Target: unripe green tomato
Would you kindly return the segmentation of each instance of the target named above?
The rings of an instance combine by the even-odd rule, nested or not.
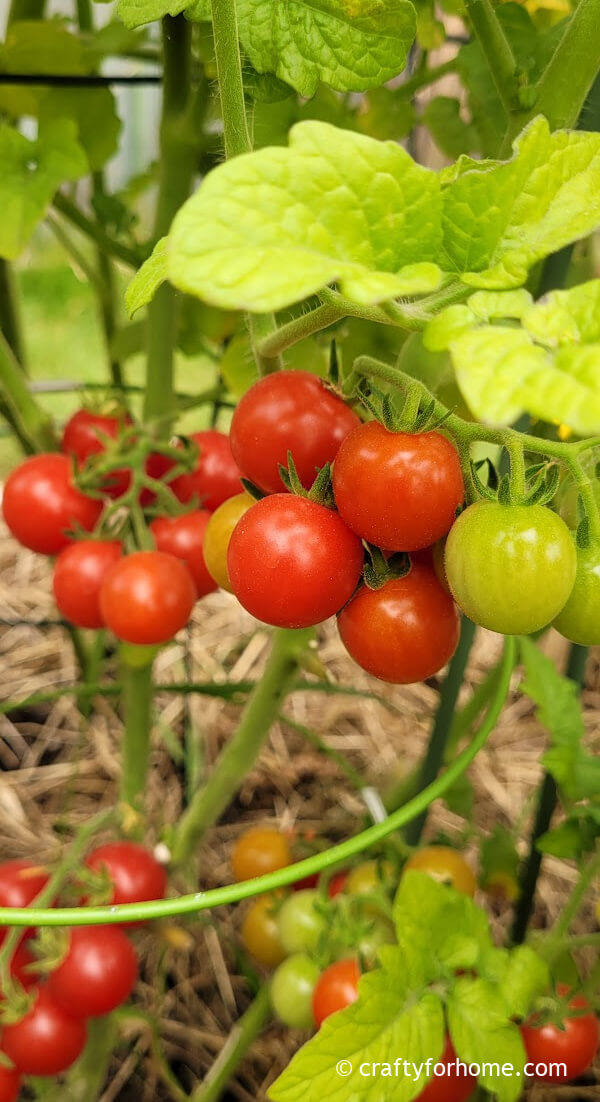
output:
[[[320,973],[318,965],[306,954],[297,953],[287,958],[276,970],[271,981],[271,1000],[274,1012],[281,1021],[290,1028],[309,1029],[315,1025],[312,1005],[313,995]]]
[[[529,634],[549,624],[565,605],[573,587],[576,570],[576,552],[570,533],[562,518],[544,506],[503,505],[495,502],[480,501],[468,507],[458,518],[447,536],[445,563],[449,586],[458,605],[472,621],[488,629],[507,635]]]
[[[316,949],[320,937],[326,926],[326,920],[317,908],[321,897],[316,890],[309,889],[292,893],[284,902],[279,913],[278,922],[280,940],[287,953],[310,952]]]
[[[553,626],[566,638],[572,642],[585,646],[600,645],[600,541],[593,541],[587,548],[577,548],[577,571],[573,589],[564,607],[554,621]]]

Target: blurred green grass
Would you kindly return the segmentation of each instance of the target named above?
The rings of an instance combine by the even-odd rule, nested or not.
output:
[[[15,272],[29,377],[34,382],[61,381],[88,384],[110,384],[109,365],[94,290],[70,263],[56,242],[42,240]],[[213,385],[215,374],[207,358],[178,356],[176,363],[176,383],[180,389],[195,392]],[[89,392],[47,393],[38,396],[59,427],[87,396],[102,397],[95,388]],[[10,435],[4,435],[7,427],[0,417],[0,480],[4,477],[22,457],[22,452]],[[141,354],[127,358],[124,368],[127,384],[142,385],[144,380],[144,359]],[[183,432],[206,427],[210,410],[203,408],[186,414],[178,426]],[[119,278],[118,304],[121,324],[126,321],[122,297],[129,277],[124,272]],[[134,412],[139,409],[141,398],[131,402]]]

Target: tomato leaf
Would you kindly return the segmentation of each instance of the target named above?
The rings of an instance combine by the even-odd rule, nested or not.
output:
[[[128,286],[125,297],[127,309],[131,318],[142,306],[152,300],[157,290],[167,278],[167,264],[166,260],[167,238],[163,237],[157,243],[151,255],[140,267]]]
[[[382,1102],[393,1095],[395,1102],[411,1102],[422,1090],[423,1084],[410,1075],[395,1072],[394,1063],[398,1058],[420,1065],[429,1058],[438,1059],[442,1052],[444,1040],[444,1019],[440,997],[431,991],[413,991],[407,983],[408,959],[402,951],[391,947],[381,949],[382,967],[363,976],[359,983],[359,1000],[326,1020],[319,1031],[294,1057],[286,1069],[268,1091],[268,1097],[275,1102],[319,1102],[326,1098],[334,1102]],[[341,1073],[335,1068],[343,1062],[353,1068],[349,1074]],[[371,1074],[364,1074],[364,1066],[379,1062],[379,1067]]]
[[[419,975],[417,969],[421,969],[420,979],[424,982],[434,979],[446,971],[475,967],[481,953],[490,947],[489,926],[484,912],[468,897],[439,882],[425,873],[415,870],[408,870],[403,874],[394,903],[394,918],[398,943],[411,961],[415,980]]]
[[[421,120],[430,132],[440,150],[451,157],[456,157],[469,150],[475,150],[479,148],[478,138],[474,127],[461,117],[459,101],[451,97],[443,96],[438,96],[429,101],[424,110]]]
[[[327,0],[310,3],[306,0],[292,0],[285,4],[273,4],[271,0],[238,0],[237,6],[241,41],[252,63],[259,72],[273,72],[307,98],[316,91],[319,80],[340,91],[362,91],[385,82],[403,70],[416,33],[416,19],[413,5],[407,0]]]
[[[480,1064],[482,1072],[477,1081],[492,1092],[499,1102],[513,1102],[522,1095],[522,1073],[526,1058],[525,1051],[518,1027],[509,1020],[509,1014],[503,995],[496,985],[485,979],[475,979],[464,977],[458,980],[448,998],[447,1010],[449,1029],[453,1044],[459,1058],[467,1064]],[[501,1075],[502,1064],[511,1064],[515,1070],[513,1075]]]
[[[0,126],[0,162],[2,166],[0,177],[0,256],[10,260],[16,258],[27,243],[37,224],[41,220],[59,185],[65,180],[76,180],[88,172],[88,163],[83,150],[77,141],[75,124],[71,120],[61,119],[50,122],[38,141],[30,141],[17,131],[7,126]]]
[[[42,136],[46,127],[54,119],[65,118],[73,120],[77,127],[78,139],[88,158],[89,166],[92,171],[99,169],[117,152],[121,122],[116,112],[115,99],[108,88],[83,88],[76,89],[52,88],[42,97],[39,108],[40,134]]]
[[[127,28],[133,29],[148,23],[161,19],[166,15],[174,16],[181,13],[189,4],[189,0],[118,0],[117,9],[117,14]]]
[[[424,344],[432,350],[450,349],[458,384],[472,412],[482,420],[497,424],[511,424],[525,411],[545,420],[565,423],[584,437],[600,430],[600,280],[594,280],[565,291],[553,292],[535,305],[525,290],[506,292],[476,292],[466,304],[453,306],[441,312],[428,326],[424,336]],[[521,329],[493,323],[494,319],[517,319],[521,321]]]

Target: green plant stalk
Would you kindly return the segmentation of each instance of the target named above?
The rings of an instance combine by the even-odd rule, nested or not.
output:
[[[46,224],[51,230],[59,243],[85,276],[88,282],[94,289],[98,298],[102,298],[106,292],[101,279],[100,273],[94,266],[92,262],[78,247],[65,229],[62,220],[59,219],[50,211],[46,218]]]
[[[600,69],[600,50],[597,45],[600,26],[600,0],[579,0],[556,50],[548,64],[538,85],[538,93],[533,114],[544,114],[554,129],[575,127],[587,96]]]
[[[404,81],[395,90],[395,95],[404,98],[410,98],[418,91],[435,83],[443,77],[457,71],[457,58],[455,57],[434,67],[419,70],[415,75]]]
[[[191,1096],[190,1102],[218,1102],[226,1088],[229,1081],[253,1043],[258,1037],[272,1016],[270,996],[270,985],[265,983],[237,1023],[233,1026],[223,1047],[203,1081]]]
[[[15,357],[24,369],[25,363],[25,352],[15,277],[10,262],[0,257],[0,328]]]
[[[182,14],[174,17],[164,16],[162,23],[164,61],[163,68],[163,102],[160,128],[159,185],[153,235],[155,241],[167,234],[176,213],[189,195],[196,163],[196,150],[189,124],[191,69],[191,25]],[[175,413],[176,404],[173,389],[174,356],[177,326],[177,297],[174,287],[164,282],[148,306],[147,319],[147,366],[144,416],[148,421]]]
[[[281,712],[280,718],[282,723],[301,735],[320,753],[334,762],[345,775],[351,785],[360,793],[365,787],[364,777],[347,761],[346,757],[332,747],[315,731]]]
[[[30,391],[26,378],[5,336],[0,332],[0,391],[23,444],[31,451],[52,451],[58,446],[51,419],[38,403]]]
[[[254,879],[178,898],[128,905],[81,908],[0,908],[0,925],[27,926],[52,926],[117,924],[126,921],[140,921],[193,913],[234,903],[284,887],[305,876],[320,873],[350,860],[403,827],[443,795],[463,774],[485,744],[499,717],[510,686],[510,680],[515,661],[516,647],[514,638],[506,637],[498,686],[482,724],[469,745],[435,781],[392,815],[342,843],[287,867]]]
[[[558,791],[554,778],[546,771],[540,787],[537,810],[531,834],[528,855],[520,871],[518,892],[511,934],[512,944],[521,944],[525,938],[534,907],[536,889],[543,858],[543,854],[537,847],[537,841],[548,831],[558,803]],[[581,686],[583,682],[587,653],[587,648],[573,644],[570,649],[567,671],[567,676]]]
[[[111,1056],[118,1039],[118,1027],[113,1013],[99,1018],[93,1018],[88,1021],[88,1037],[84,1052],[68,1072],[60,1084],[46,1079],[34,1079],[34,1086],[38,1083],[41,1088],[40,1097],[45,1102],[89,1102],[93,1098],[99,1098],[107,1078]]]
[[[142,248],[138,251],[111,237],[98,222],[88,216],[62,192],[57,192],[53,200],[53,207],[84,234],[95,242],[107,254],[114,257],[130,267],[137,269],[145,258],[146,254]]]
[[[578,880],[569,898],[561,911],[550,936],[550,941],[559,943],[567,935],[572,922],[577,915],[588,892],[600,877],[600,851],[591,855],[587,863],[582,870]]]
[[[224,129],[225,154],[228,159],[251,151],[252,146],[245,105],[236,8],[235,0],[211,0],[215,55]]]
[[[150,738],[152,718],[152,660],[138,666],[122,658],[123,704],[125,716],[122,756],[121,799],[126,809],[133,808],[136,812],[141,812],[148,771],[150,748]]]
[[[45,0],[12,0],[9,11],[7,23],[7,27],[16,22],[40,20],[43,16],[45,7]]]
[[[418,790],[426,789],[434,780],[443,764],[446,745],[450,734],[457,701],[475,635],[475,625],[465,617],[462,617],[460,636],[456,651],[451,660],[447,675],[442,686],[439,702],[428,746],[421,768]],[[412,846],[417,846],[421,838],[427,819],[427,810],[420,815],[412,819],[405,833],[407,843]]]
[[[297,673],[303,652],[313,635],[312,629],[290,630],[278,629],[274,632],[272,647],[263,675],[250,696],[238,728],[217,761],[207,783],[197,791],[179,822],[175,831],[171,848],[173,863],[181,863],[187,860],[208,829],[216,822],[239,788],[240,781],[252,768],[261,750],[270,728],[277,718],[283,701]]]
[[[515,76],[516,70],[516,62],[510,45],[490,0],[466,0],[466,9],[476,36],[482,49],[495,85],[505,110],[509,118],[515,106],[516,84]]]

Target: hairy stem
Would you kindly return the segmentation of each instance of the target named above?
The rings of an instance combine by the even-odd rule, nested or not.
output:
[[[249,152],[252,147],[245,105],[236,8],[234,0],[212,0],[212,10],[215,52],[224,131],[225,151],[227,159]]]
[[[516,84],[515,80],[516,62],[510,45],[490,0],[466,0],[467,13],[485,57],[493,80],[507,115],[511,114],[515,105]]]
[[[49,451],[56,448],[57,442],[51,418],[38,403],[30,391],[26,378],[4,334],[0,332],[0,390],[10,417],[26,450],[33,451]]]
[[[600,0],[580,0],[566,26],[565,31],[539,83],[537,99],[532,114],[544,114],[554,129],[575,127],[588,94],[600,69],[600,51],[598,47],[598,36],[600,25]]]
[[[274,634],[271,652],[262,677],[251,694],[238,729],[221,754],[207,783],[198,790],[177,826],[172,847],[173,861],[177,863],[185,861],[206,832],[218,819],[237,791],[241,780],[252,768],[261,750],[270,728],[277,718],[283,701],[298,670],[299,659],[312,635],[312,630],[278,630]]]
[[[460,639],[443,684],[439,702],[426,754],[422,764],[419,781],[419,790],[425,789],[433,782],[443,764],[446,745],[451,732],[455,709],[476,630],[475,625],[463,616],[461,623]],[[419,843],[427,818],[427,810],[412,820],[406,831],[406,841],[414,847]]]
[[[284,887],[305,876],[316,874],[345,863],[400,829],[442,796],[464,773],[485,744],[498,719],[508,692],[516,653],[515,639],[507,636],[498,685],[483,722],[469,745],[432,784],[393,814],[344,842],[294,864],[254,879],[179,898],[127,905],[83,908],[0,908],[0,925],[31,926],[97,925],[136,921],[193,913],[233,903]]]
[[[226,1042],[200,1086],[191,1095],[190,1102],[218,1102],[233,1074],[250,1048],[272,1016],[269,984],[264,983],[251,1004],[231,1030]]]

